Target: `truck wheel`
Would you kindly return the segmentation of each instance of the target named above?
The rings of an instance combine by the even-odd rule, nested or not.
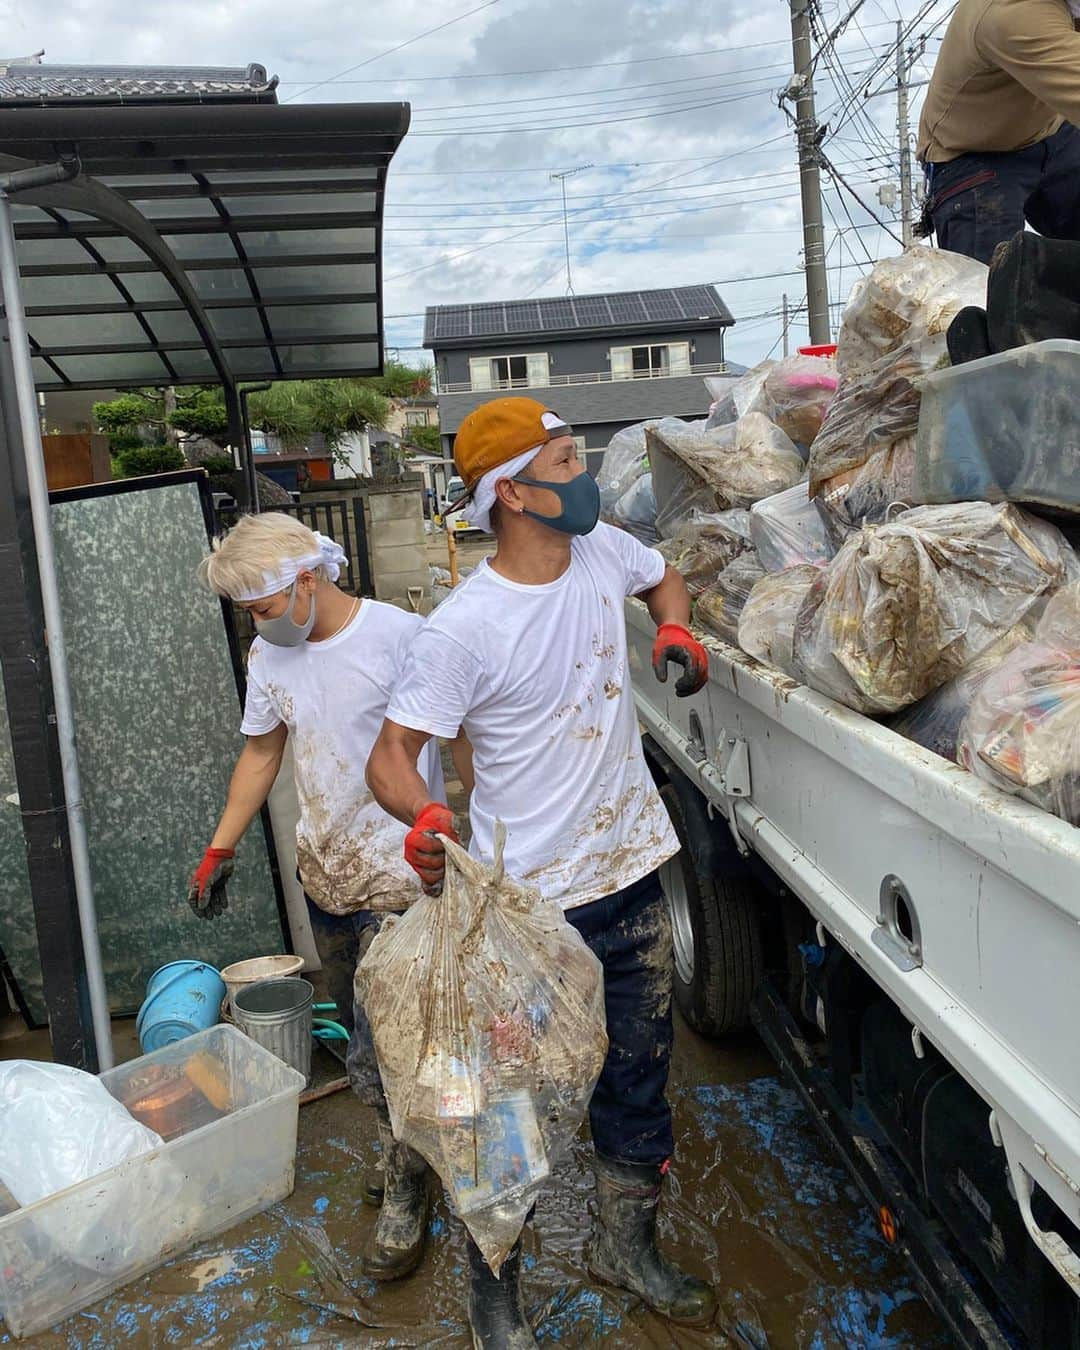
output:
[[[760,898],[752,878],[706,875],[697,867],[685,817],[676,788],[668,782],[659,789],[681,845],[681,852],[661,866],[659,877],[671,911],[674,953],[674,991],[677,1004],[688,1024],[701,1033],[714,1038],[748,1026],[751,997],[763,974],[762,946],[760,931]]]

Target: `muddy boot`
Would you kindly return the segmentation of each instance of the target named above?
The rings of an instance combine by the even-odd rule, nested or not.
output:
[[[471,1278],[468,1311],[474,1350],[526,1350],[537,1345],[532,1329],[524,1314],[519,1281],[521,1254],[520,1238],[502,1265],[498,1279],[493,1275],[478,1247],[467,1234],[466,1239]]]
[[[675,1322],[691,1325],[704,1325],[711,1321],[716,1310],[716,1299],[707,1284],[663,1259],[656,1246],[656,1221],[662,1186],[662,1172],[657,1166],[621,1163],[596,1155],[594,1164],[597,1192],[597,1209],[587,1259],[590,1274],[604,1282],[631,1291],[657,1312]]]
[[[362,1267],[367,1277],[381,1281],[391,1281],[412,1273],[422,1256],[430,1206],[427,1165],[423,1158],[408,1146],[395,1139],[388,1120],[380,1118],[377,1123],[382,1152],[382,1176],[384,1192],[373,1235],[363,1252]]]

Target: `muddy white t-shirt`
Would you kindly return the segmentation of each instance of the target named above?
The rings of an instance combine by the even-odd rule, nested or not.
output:
[[[473,746],[476,783],[471,802],[472,854],[491,859],[496,818],[507,824],[506,867],[509,874],[533,884],[566,909],[606,896],[645,876],[678,850],[678,842],[644,760],[629,681],[623,599],[656,586],[664,575],[664,559],[626,533],[600,523],[588,536],[574,538],[568,571],[549,585],[522,585],[503,578],[484,562],[434,611],[410,647],[404,673],[391,698],[386,716],[398,724],[439,736],[454,736],[462,726]]]
[[[403,858],[406,827],[381,809],[364,783],[368,756],[380,730],[392,688],[401,674],[410,645],[423,625],[421,617],[366,598],[352,621],[340,633],[324,641],[283,648],[255,638],[249,656],[247,697],[241,731],[246,735],[261,735],[285,722],[292,739],[300,814],[297,830],[297,862],[305,891],[322,910],[341,915],[364,909],[404,909],[422,894],[418,878]],[[437,743],[430,742],[417,763],[436,801],[446,799]]]

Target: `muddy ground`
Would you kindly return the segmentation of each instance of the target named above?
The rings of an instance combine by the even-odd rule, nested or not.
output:
[[[844,1171],[829,1158],[791,1090],[780,1082],[771,1061],[753,1039],[721,1048],[679,1026],[671,1090],[676,1119],[677,1156],[661,1228],[666,1248],[714,1283],[722,1306],[716,1325],[700,1332],[676,1329],[648,1313],[632,1297],[589,1284],[581,1256],[589,1229],[590,1149],[584,1138],[558,1171],[526,1236],[525,1292],[541,1344],[616,1348],[738,1346],[832,1350],[946,1347],[949,1339],[915,1291],[908,1270],[884,1243]],[[22,1343],[37,1350],[110,1350],[114,1347],[215,1346],[250,1350],[294,1346],[440,1345],[465,1350],[464,1253],[461,1232],[440,1200],[432,1213],[428,1250],[417,1274],[397,1285],[379,1287],[361,1277],[358,1258],[377,1215],[362,1199],[364,1178],[378,1162],[372,1113],[345,1093],[302,1108],[295,1192],[287,1201],[149,1275],[55,1329]],[[323,1229],[368,1320],[401,1325],[393,1332],[370,1329],[333,1312],[334,1289],[316,1273],[303,1225]],[[322,1078],[341,1072],[324,1051],[316,1058]]]

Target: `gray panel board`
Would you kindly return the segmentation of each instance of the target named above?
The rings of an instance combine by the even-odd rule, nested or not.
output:
[[[195,958],[220,966],[249,956],[281,952],[284,948],[275,883],[261,821],[257,818],[240,847],[226,914],[213,921],[199,920],[185,903],[187,880],[212,835],[241,742],[235,677],[220,602],[197,584],[194,573],[206,549],[206,529],[197,485],[190,481],[154,487],[149,479],[146,489],[55,502],[52,515],[101,942],[111,1008],[118,1013],[137,1009],[152,970],[173,959]],[[46,1018],[21,830],[9,797],[15,786],[5,713],[0,760],[0,943],[35,1021]]]

